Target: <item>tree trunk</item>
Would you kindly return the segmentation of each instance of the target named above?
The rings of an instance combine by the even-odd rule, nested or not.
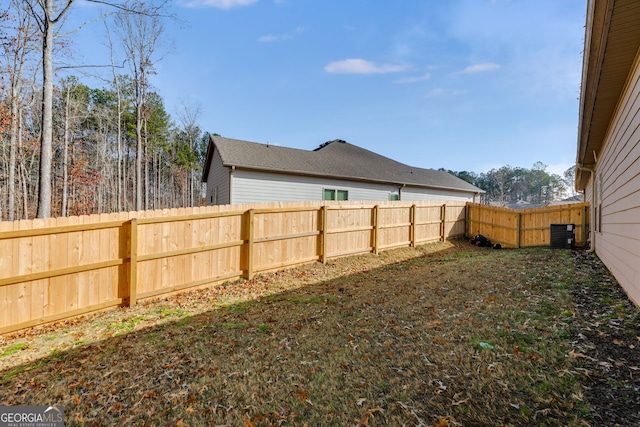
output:
[[[143,208],[143,198],[142,159],[143,155],[142,132],[142,105],[138,104],[136,107],[136,210],[140,212]]]
[[[70,97],[70,88],[67,88],[66,99],[64,123],[64,136],[63,159],[63,173],[62,196],[61,216],[66,218],[68,210],[68,167],[69,157],[68,152],[69,148],[70,130],[69,117],[70,113],[69,109]]]
[[[144,209],[149,211],[149,195],[150,189],[149,166],[149,155],[147,122],[146,118],[143,125],[144,151],[144,194],[145,192]]]
[[[53,11],[53,6],[54,0],[42,0],[45,17],[42,23],[44,29],[42,65],[43,77],[42,125],[40,149],[39,184],[37,218],[47,218],[51,216],[52,152],[53,129],[52,116],[53,92],[53,73],[52,58],[54,34],[54,22],[51,18]]]
[[[15,88],[12,88],[11,113],[11,126],[10,147],[8,187],[8,208],[7,217],[9,221],[15,221],[15,196],[16,192],[15,183],[15,174],[17,162],[17,148],[20,129],[19,122],[20,122],[19,117],[20,112],[18,96]]]

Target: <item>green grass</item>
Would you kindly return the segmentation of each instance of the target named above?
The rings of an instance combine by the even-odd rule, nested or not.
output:
[[[494,251],[476,248],[464,243],[446,251],[289,290],[281,283],[283,291],[244,301],[235,296],[217,296],[209,311],[196,314],[164,304],[150,306],[147,313],[131,315],[110,326],[118,334],[95,343],[86,343],[2,373],[1,401],[17,405],[49,402],[64,405],[68,426],[128,424],[133,425],[362,425],[579,425],[591,412],[581,398],[581,376],[557,373],[575,371],[575,358],[568,357],[573,329],[578,326],[568,284],[572,281],[571,259],[551,250],[540,249]],[[349,260],[337,261],[331,268],[344,264],[350,268]],[[33,379],[39,387],[24,388]]]
[[[10,356],[19,351],[26,349],[29,345],[26,343],[18,343],[3,349],[0,353],[0,358]]]

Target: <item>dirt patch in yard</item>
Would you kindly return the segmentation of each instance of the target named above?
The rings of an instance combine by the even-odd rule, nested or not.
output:
[[[439,425],[638,425],[637,361],[638,310],[621,295],[610,297],[618,286],[602,265],[586,253],[540,248],[525,250],[492,250],[454,241],[339,259],[326,265],[316,264],[139,304],[132,308],[114,310],[0,338],[0,403],[11,405],[64,405],[68,425],[231,425],[258,426],[285,425]]]

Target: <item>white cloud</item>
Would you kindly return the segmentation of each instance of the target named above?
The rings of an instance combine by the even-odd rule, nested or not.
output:
[[[399,79],[394,81],[394,83],[401,84],[406,84],[415,83],[428,80],[432,77],[430,73],[426,73],[421,76],[411,77],[407,77]]]
[[[190,2],[189,1],[188,6],[193,7],[213,7],[226,10],[234,7],[241,6],[247,6],[255,3],[259,0],[194,0]]]
[[[262,36],[258,38],[258,41],[262,43],[267,43],[272,42],[283,41],[287,40],[291,38],[291,35],[287,34],[283,34],[281,35],[268,35]]]
[[[410,66],[406,65],[399,65],[387,64],[377,65],[373,62],[362,59],[346,59],[344,60],[331,62],[324,67],[324,70],[329,73],[342,74],[383,74],[399,72],[406,70]]]
[[[427,93],[425,97],[427,98],[431,98],[443,96],[454,96],[463,95],[467,93],[467,91],[466,90],[454,89],[446,89],[439,88],[431,90],[429,93]]]
[[[478,64],[469,66],[464,69],[461,73],[464,74],[471,74],[481,72],[489,71],[493,71],[498,69],[501,67],[499,64],[491,63],[486,63],[482,64]]]
[[[296,35],[303,33],[306,29],[303,27],[298,27],[294,31],[282,34],[274,35],[267,35],[259,37],[258,41],[262,43],[276,42],[281,41],[285,41],[291,39]]]

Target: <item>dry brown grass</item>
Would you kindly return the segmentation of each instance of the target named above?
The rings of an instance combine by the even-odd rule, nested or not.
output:
[[[364,256],[338,260],[327,266],[317,264],[204,291],[193,292],[127,310],[104,313],[69,325],[6,338],[0,347],[1,403],[13,405],[64,405],[68,425],[222,425],[245,426],[304,425],[370,426],[379,425],[579,425],[590,410],[582,398],[581,376],[569,339],[576,334],[570,290],[575,276],[570,252],[545,249],[495,251],[457,242],[398,251],[396,255]],[[46,343],[55,343],[57,349],[49,351]]]

